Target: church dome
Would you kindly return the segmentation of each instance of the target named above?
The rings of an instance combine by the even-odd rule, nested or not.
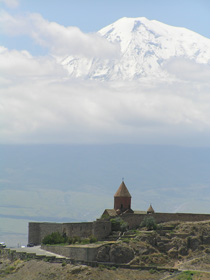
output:
[[[156,213],[155,212],[151,204],[150,205],[150,206],[147,211],[148,214],[152,213]]]

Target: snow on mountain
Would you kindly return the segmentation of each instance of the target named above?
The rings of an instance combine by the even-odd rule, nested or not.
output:
[[[104,28],[98,32],[101,36],[107,39],[110,43],[119,44],[121,50],[118,57],[111,59],[95,58],[97,57],[90,58],[78,56],[69,56],[62,61],[63,66],[65,66],[72,77],[79,77],[87,79],[112,80],[136,80],[145,77],[165,78],[170,76],[164,67],[164,63],[168,61],[172,58],[176,58],[180,57],[192,60],[198,63],[206,64],[210,65],[210,39],[204,37],[194,32],[184,28],[170,26],[155,20],[149,20],[143,17],[138,18],[123,18]]]

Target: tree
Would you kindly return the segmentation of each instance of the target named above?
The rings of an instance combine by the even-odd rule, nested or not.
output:
[[[128,227],[128,223],[124,221],[121,217],[116,217],[110,220],[112,224],[112,230],[115,231],[119,231],[123,232],[126,231]]]
[[[157,224],[154,218],[155,217],[149,216],[151,217],[145,217],[143,221],[141,222],[140,227],[145,227],[149,230],[156,230],[157,228]]]
[[[59,232],[54,232],[44,237],[42,241],[43,244],[58,244],[65,243],[67,242],[67,238],[66,236],[62,236]]]

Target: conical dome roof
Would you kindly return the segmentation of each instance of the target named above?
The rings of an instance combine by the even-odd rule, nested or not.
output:
[[[131,196],[123,180],[122,182],[114,196],[115,197],[131,197]]]
[[[150,205],[150,206],[147,211],[147,213],[154,213],[155,212],[151,204]]]

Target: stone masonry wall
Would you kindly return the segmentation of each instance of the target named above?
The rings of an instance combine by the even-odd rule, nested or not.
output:
[[[107,237],[111,232],[111,222],[107,221],[98,220],[94,222],[76,223],[40,223],[30,222],[29,227],[28,242],[37,245],[41,244],[42,241],[45,236],[54,232],[58,232],[62,234],[65,232],[67,236],[71,236],[88,237],[91,235],[95,236],[99,241]],[[145,217],[150,215],[154,217],[157,223],[173,221],[201,221],[210,220],[210,214],[201,214],[179,213],[165,213],[143,214],[133,214],[129,213],[121,216],[128,224],[130,229],[138,227]]]
[[[210,220],[210,214],[200,214],[182,213],[156,213],[155,212],[154,217],[158,223],[172,221],[184,221],[188,222],[201,221]]]
[[[52,233],[53,232],[58,232],[62,233],[62,224],[56,223],[48,223],[44,222],[44,223],[35,222],[31,222],[29,223],[28,236],[28,243],[34,243],[35,245],[39,245],[45,236]]]
[[[40,244],[40,223],[32,222],[30,222],[28,226],[28,243],[34,243],[35,245]]]
[[[74,246],[62,246],[46,245],[42,245],[41,248],[48,251],[73,259],[79,261],[87,261],[87,262],[96,260],[96,255],[98,248],[99,247],[91,247],[93,248]]]
[[[98,220],[94,222],[93,223],[92,235],[96,237],[99,240],[101,240],[107,237],[111,232],[111,222],[108,221]]]
[[[111,230],[111,223],[108,221],[98,221],[94,222],[72,223],[48,223],[44,222],[42,223],[34,222],[30,222],[29,224],[28,235],[28,242],[37,245],[41,244],[42,241],[45,236],[50,234],[54,232],[58,232],[62,234],[66,233],[67,236],[72,237],[76,236],[81,237],[88,237],[92,235],[96,237],[99,240],[103,239],[110,234]]]
[[[153,214],[125,214],[121,216],[128,224],[129,226],[129,228],[134,228],[138,227],[145,217],[149,216],[153,216],[157,223],[167,222],[174,221],[187,221],[185,222],[201,221],[210,220],[210,214],[201,214],[181,213],[155,213]]]
[[[51,234],[53,232],[58,232],[62,234],[62,224],[58,223],[40,223],[40,243],[39,243],[40,245],[42,241],[45,236]]]
[[[81,237],[90,237],[88,236],[92,235],[93,222],[82,222],[80,223],[66,223],[62,224],[63,233],[64,232],[65,232],[67,236],[72,236],[72,237],[76,236]]]

